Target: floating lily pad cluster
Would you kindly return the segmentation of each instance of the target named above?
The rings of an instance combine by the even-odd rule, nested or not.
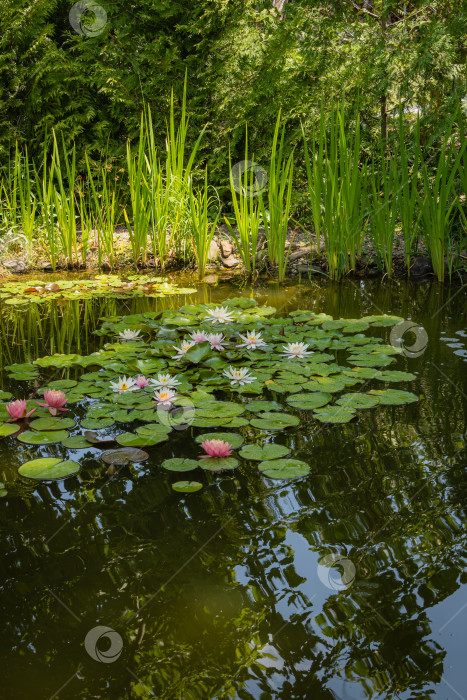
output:
[[[341,424],[356,419],[359,413],[383,405],[402,405],[417,401],[417,395],[392,385],[416,379],[414,374],[388,367],[396,363],[398,350],[384,343],[377,330],[392,326],[404,320],[394,316],[369,316],[359,319],[335,320],[328,315],[299,310],[279,317],[275,309],[246,298],[227,299],[222,307],[200,304],[183,306],[179,309],[107,318],[97,333],[109,339],[102,349],[88,356],[56,355],[37,359],[33,364],[13,365],[8,369],[13,379],[37,379],[51,368],[63,369],[63,378],[50,381],[44,388],[66,392],[68,413],[52,418],[42,406],[24,424],[8,422],[7,402],[0,405],[0,437],[15,439],[32,446],[45,446],[59,443],[69,451],[67,460],[41,456],[21,466],[20,473],[34,479],[54,479],[76,474],[80,464],[72,458],[75,450],[99,450],[101,461],[114,467],[146,460],[152,447],[160,450],[152,457],[168,472],[224,472],[242,465],[272,479],[288,479],[306,476],[311,466],[293,455],[285,443],[288,430],[304,426],[309,431],[324,429],[321,424]],[[203,484],[192,480],[173,483],[174,491],[196,492]],[[182,443],[189,456],[173,454],[180,441],[170,440],[182,432],[185,438]],[[38,404],[27,401],[28,411]]]
[[[178,294],[189,294],[197,292],[195,288],[183,288],[168,282],[166,278],[137,275],[133,275],[123,278],[116,275],[99,275],[89,279],[65,279],[46,283],[42,280],[30,280],[26,282],[6,282],[0,285],[0,299],[3,299],[5,304],[15,305],[40,304],[53,299],[71,300],[76,299],[89,299],[95,297],[119,298],[139,296],[158,298]]]

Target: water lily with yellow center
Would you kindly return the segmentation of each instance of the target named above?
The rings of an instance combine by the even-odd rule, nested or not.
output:
[[[211,349],[215,350],[219,350],[219,351],[224,349],[223,343],[226,342],[226,339],[222,333],[214,334],[216,333],[212,333],[207,335],[207,339],[210,343]]]
[[[175,391],[168,389],[161,389],[155,392],[154,397],[157,402],[158,406],[168,406],[175,402],[178,398]]]
[[[139,388],[136,383],[135,380],[130,377],[123,376],[118,378],[117,382],[110,382],[110,385],[113,391],[116,392],[121,393],[129,391],[134,391]]]
[[[255,350],[259,348],[264,348],[268,346],[261,336],[261,332],[257,332],[253,330],[249,331],[244,335],[239,334],[239,336],[244,342],[239,344],[239,347],[244,347],[249,350]]]
[[[233,312],[228,310],[226,307],[220,306],[213,309],[208,309],[207,311],[209,320],[213,323],[226,323],[230,322],[234,320],[233,316]]]
[[[207,334],[201,331],[195,331],[190,334],[191,341],[192,339],[195,343],[199,343],[208,341],[208,337]]]
[[[126,329],[123,331],[118,333],[119,338],[124,341],[135,340],[140,340],[143,339],[139,337],[141,332],[140,330],[136,330],[136,331],[130,329]]]
[[[307,356],[313,354],[313,352],[307,350],[309,344],[301,343],[290,343],[282,347],[284,348],[282,351],[285,356],[289,359],[295,358],[302,359]]]
[[[173,346],[173,347],[177,352],[176,357],[175,355],[174,359],[178,360],[182,358],[190,348],[197,344],[193,341],[183,341],[180,347]]]
[[[158,374],[157,379],[151,378],[151,383],[157,388],[173,388],[179,385],[181,382],[177,379],[169,374]]]
[[[225,369],[223,373],[230,381],[231,385],[237,384],[241,386],[254,382],[256,379],[250,372],[248,368],[244,367],[236,369],[230,365],[229,369]]]

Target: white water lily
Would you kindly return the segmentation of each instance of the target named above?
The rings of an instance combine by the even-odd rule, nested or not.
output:
[[[258,348],[264,348],[268,346],[261,336],[261,332],[257,332],[254,330],[252,331],[247,331],[245,335],[238,334],[239,336],[244,342],[239,344],[239,347],[244,347],[249,350],[255,350]]]
[[[110,382],[110,385],[113,391],[120,393],[128,391],[134,391],[139,389],[134,379],[130,377],[123,376],[118,378],[117,382]]]
[[[233,321],[233,312],[228,310],[226,307],[220,306],[212,310],[207,310],[208,315],[210,316],[210,320],[214,323],[227,323]]]
[[[154,397],[158,405],[168,406],[175,402],[178,398],[175,391],[173,391],[170,389],[161,389],[155,392]]]
[[[289,343],[283,347],[283,354],[289,359],[293,358],[297,358],[301,359],[309,355],[313,354],[312,351],[308,351],[307,348],[309,347],[308,344],[302,343]]]
[[[196,344],[195,341],[183,341],[180,347],[173,346],[173,347],[177,352],[177,354],[174,359],[178,360],[182,358],[190,348],[194,346]]]
[[[224,349],[223,343],[225,343],[226,339],[222,333],[215,334],[214,333],[208,334],[207,339],[210,343],[211,349],[215,350],[219,350],[219,351]]]
[[[134,330],[129,329],[125,329],[124,331],[118,333],[118,335],[120,339],[125,341],[132,340],[141,340],[140,335],[141,331],[139,330],[134,331]]]
[[[174,377],[169,374],[158,374],[157,379],[151,378],[150,380],[151,384],[158,388],[173,388],[179,385],[181,382]]]
[[[230,381],[231,385],[239,384],[241,386],[248,384],[255,381],[257,378],[250,374],[250,370],[248,368],[244,367],[236,369],[230,365],[229,369],[225,369],[223,373]]]
[[[208,341],[208,337],[206,333],[202,331],[195,331],[190,334],[191,341],[192,339],[195,343],[199,343]]]

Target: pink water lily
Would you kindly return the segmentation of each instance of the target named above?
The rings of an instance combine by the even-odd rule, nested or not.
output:
[[[141,389],[145,387],[149,384],[149,381],[145,376],[141,375],[136,378],[135,383]]]
[[[232,454],[232,448],[230,444],[226,441],[215,439],[207,440],[201,443],[203,448],[207,454],[199,456],[202,458],[208,458],[212,457],[217,458],[222,458],[227,457]]]
[[[12,422],[26,418],[32,415],[32,414],[38,409],[34,408],[28,412],[27,407],[27,403],[25,399],[21,400],[16,400],[9,403],[6,407],[7,411],[11,418],[6,422]]]
[[[45,403],[37,402],[39,406],[43,406],[48,408],[51,415],[56,416],[58,411],[64,412],[69,410],[62,407],[68,402],[66,396],[64,392],[57,390],[52,389],[50,390],[44,390],[44,395]]]

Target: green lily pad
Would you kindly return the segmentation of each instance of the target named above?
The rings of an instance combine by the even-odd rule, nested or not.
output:
[[[82,435],[75,436],[69,437],[62,441],[62,445],[67,448],[72,449],[82,449],[89,448],[93,445]]]
[[[38,418],[32,421],[29,428],[40,432],[45,431],[51,431],[64,430],[73,428],[76,424],[75,420],[71,418],[49,417],[42,418]]]
[[[0,391],[0,401],[9,401],[13,397],[12,393],[5,391]]]
[[[42,432],[26,430],[17,437],[19,441],[27,444],[38,445],[46,445],[58,443],[69,437],[68,431],[64,430]]]
[[[196,463],[204,469],[209,471],[213,471],[230,470],[236,468],[239,464],[238,460],[232,457],[214,458],[209,457],[201,459]]]
[[[278,402],[265,400],[254,400],[247,403],[246,409],[251,412],[258,413],[264,411],[273,411],[282,410],[282,406]]]
[[[242,445],[244,441],[243,437],[239,433],[225,432],[213,432],[200,435],[195,438],[195,441],[200,444],[207,440],[221,440],[229,443],[232,449],[236,449]]]
[[[69,460],[64,461],[59,458],[52,458],[41,458],[29,461],[23,464],[19,469],[19,473],[25,477],[38,480],[59,480],[78,473],[80,469],[80,465],[76,462]]]
[[[74,380],[66,379],[60,380],[55,380],[49,383],[47,387],[49,389],[63,390],[72,388],[77,386],[78,382]]]
[[[288,447],[277,444],[269,443],[262,446],[254,444],[246,445],[240,450],[239,455],[245,459],[257,461],[270,460],[278,459],[290,454],[290,450]]]
[[[305,476],[310,472],[310,468],[307,463],[296,459],[289,458],[287,459],[276,459],[263,461],[258,465],[258,469],[267,477],[275,479],[291,479]]]
[[[344,423],[348,422],[354,418],[356,414],[356,411],[350,408],[346,408],[339,406],[329,406],[324,408],[318,409],[313,413],[315,419],[323,423]]]
[[[93,431],[85,431],[84,436],[86,440],[95,445],[103,445],[110,444],[116,442],[116,438],[113,436],[100,434]]]
[[[386,405],[401,405],[415,402],[419,400],[417,396],[411,392],[400,390],[389,389],[385,390],[371,390],[369,393],[379,398],[381,404]]]
[[[371,408],[379,403],[379,399],[375,396],[369,396],[368,394],[358,393],[348,393],[340,398],[336,403],[340,406],[347,407],[351,409],[360,409]]]
[[[395,361],[394,358],[388,356],[383,353],[372,353],[367,355],[360,355],[356,354],[351,356],[348,360],[349,364],[357,365],[363,367],[378,367],[387,366],[391,364]]]
[[[181,472],[190,471],[195,469],[199,467],[199,463],[195,460],[183,458],[174,458],[170,459],[162,461],[162,467],[170,471]]]
[[[149,456],[147,452],[133,447],[123,447],[125,448],[110,450],[101,454],[101,459],[108,464],[117,465],[125,465],[131,462],[140,462],[146,460]]]
[[[202,489],[202,483],[195,481],[187,482],[189,481],[180,481],[172,484],[172,489],[177,492],[186,493],[193,493],[198,491]]]
[[[21,429],[18,425],[10,423],[4,423],[4,424],[0,426],[0,438],[4,438],[5,437],[10,436],[16,433]]]
[[[286,401],[290,405],[294,408],[300,410],[309,410],[318,408],[323,406],[330,402],[331,398],[330,394],[319,392],[313,392],[309,393],[300,393],[289,396]]]
[[[251,425],[257,428],[267,430],[280,430],[299,425],[300,421],[298,417],[290,414],[284,413],[280,414],[280,413],[267,412],[265,413],[259,414],[257,418],[253,418],[250,422]]]
[[[386,370],[378,374],[376,378],[382,381],[388,382],[411,381],[416,379],[416,375],[411,373],[401,371],[393,370]]]
[[[118,435],[116,438],[117,443],[124,446],[132,447],[153,446],[167,440],[168,438],[167,434],[161,434],[157,435],[153,433],[150,436],[146,435],[136,435],[128,432]]]
[[[107,417],[103,418],[96,419],[88,418],[81,420],[81,427],[86,429],[95,430],[102,429],[108,427],[110,427],[115,424],[115,420],[112,418]]]
[[[244,427],[248,425],[249,425],[249,421],[245,418],[241,417],[234,417],[224,424],[225,427],[231,428],[235,428]]]
[[[142,426],[136,428],[136,433],[141,436],[150,436],[168,435],[173,429],[169,426],[164,425],[157,423],[151,423],[146,425]]]

